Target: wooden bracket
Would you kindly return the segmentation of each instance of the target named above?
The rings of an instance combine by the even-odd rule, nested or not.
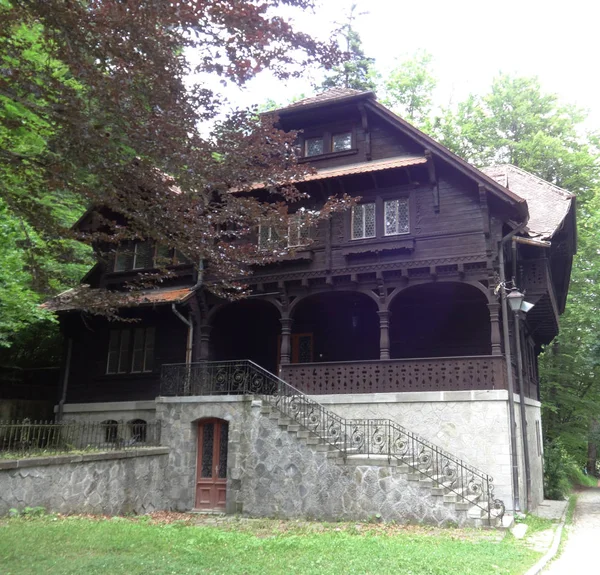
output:
[[[366,110],[364,104],[360,103],[358,107],[361,117],[362,128],[364,132],[365,140],[365,157],[367,161],[371,161],[372,159],[371,140],[371,136],[368,123],[368,118]]]
[[[424,154],[427,160],[427,167],[429,179],[429,184],[431,185],[433,193],[433,199],[434,209],[435,213],[439,213],[440,209],[440,205],[439,186],[436,173],[435,166],[432,153],[430,149],[425,149]]]

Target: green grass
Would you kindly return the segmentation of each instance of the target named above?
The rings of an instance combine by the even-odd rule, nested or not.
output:
[[[194,526],[179,523],[153,524],[147,520],[68,518],[47,516],[40,518],[16,518],[0,520],[0,575],[46,574],[51,575],[93,575],[97,574],[132,575],[243,574],[248,575],[291,574],[342,574],[449,575],[522,574],[541,556],[510,536],[501,540],[496,532],[393,527],[345,524],[339,526],[315,524],[319,528],[295,527],[292,521],[282,530],[282,522],[260,522],[260,528],[234,523],[221,527]]]

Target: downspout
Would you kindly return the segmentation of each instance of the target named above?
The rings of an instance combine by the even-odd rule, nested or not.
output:
[[[189,366],[192,362],[193,336],[194,329],[193,324],[191,317],[188,319],[183,316],[177,309],[175,303],[172,303],[171,308],[173,312],[188,328],[188,332],[186,350],[186,358],[185,363]]]
[[[64,372],[63,375],[62,388],[61,397],[59,401],[57,414],[56,419],[57,422],[61,422],[63,417],[64,409],[64,405],[66,400],[70,370],[72,351],[73,339],[68,337],[67,342],[67,348]]]
[[[526,226],[522,224],[503,237],[499,244],[499,268],[501,287],[501,299],[503,324],[504,347],[507,370],[507,377],[508,395],[511,456],[513,498],[513,508],[515,512],[520,511],[519,484],[519,476],[517,452],[516,423],[514,409],[514,387],[512,367],[512,361],[508,323],[508,309],[505,286],[506,282],[504,251],[504,245]]]

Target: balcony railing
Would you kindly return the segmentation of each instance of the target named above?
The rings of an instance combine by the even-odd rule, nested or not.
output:
[[[423,391],[445,391],[507,389],[504,356],[466,356],[437,358],[381,360],[363,361],[290,364],[281,367],[281,378],[306,394],[372,393]]]

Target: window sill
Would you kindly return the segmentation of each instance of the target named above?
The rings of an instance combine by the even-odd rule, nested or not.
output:
[[[331,152],[323,154],[312,156],[304,156],[297,159],[298,163],[304,163],[313,161],[317,160],[321,160],[340,157],[358,154],[358,148],[354,148],[352,149],[336,152]]]

